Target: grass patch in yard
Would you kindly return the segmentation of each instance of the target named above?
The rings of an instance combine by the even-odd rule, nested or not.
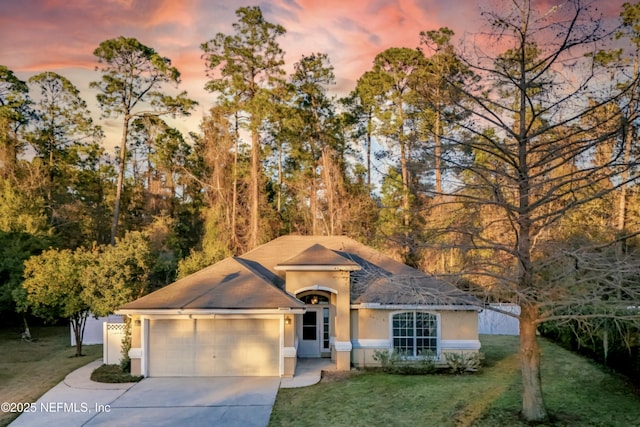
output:
[[[70,347],[70,334],[68,326],[30,327],[34,342],[27,342],[22,340],[19,332],[14,329],[0,330],[0,402],[14,402],[29,403],[34,402],[47,391],[64,379],[67,374],[78,368],[102,357],[102,345],[83,346],[84,357],[75,357],[75,347]],[[0,413],[0,426],[6,426],[20,414]]]
[[[412,426],[528,426],[519,419],[521,383],[518,350],[518,337],[498,336],[481,336],[484,356],[484,367],[477,373],[456,376],[444,374],[417,376],[406,376],[367,372],[344,376],[309,387],[296,389],[280,389],[272,413],[270,426]],[[547,407],[553,418],[549,426],[627,426],[640,425],[640,398],[625,379],[610,373],[600,366],[541,339],[543,353],[542,380]]]
[[[139,382],[143,377],[141,376],[134,376],[127,372],[123,371],[120,365],[110,365],[104,364],[93,371],[90,378],[93,381],[105,383],[118,383]]]

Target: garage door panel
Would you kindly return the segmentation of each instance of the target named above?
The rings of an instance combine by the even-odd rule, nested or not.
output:
[[[194,324],[193,320],[176,321],[164,320],[150,320],[149,347],[150,354],[149,367],[149,372],[150,376],[189,376],[193,375],[193,336]]]
[[[279,335],[280,321],[276,319],[186,319],[184,320],[154,320],[150,321],[149,344],[150,353],[149,372],[151,376],[279,376]]]

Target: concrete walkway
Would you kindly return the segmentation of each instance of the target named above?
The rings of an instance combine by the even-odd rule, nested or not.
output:
[[[336,369],[336,365],[329,358],[307,358],[303,359],[298,359],[295,374],[293,378],[285,378],[281,379],[280,388],[293,388],[310,386],[319,382],[322,376],[322,371],[333,371]]]
[[[90,380],[91,373],[102,364],[102,360],[96,360],[68,374],[64,380],[47,392],[37,401],[29,411],[23,412],[10,426],[15,427],[35,427],[47,424],[71,426],[81,426],[100,412],[108,409],[111,404],[137,383],[108,384],[95,382]]]
[[[299,359],[296,369],[296,375],[290,379],[281,379],[277,377],[221,377],[187,378],[147,378],[137,383],[109,384],[95,382],[90,380],[91,373],[102,364],[101,360],[94,361],[70,373],[65,379],[42,396],[29,411],[23,413],[10,426],[15,427],[38,427],[49,424],[68,427],[79,426],[160,426],[187,425],[191,427],[215,425],[220,426],[267,427],[278,388],[307,387],[320,381],[322,371],[335,370],[335,365],[328,359]]]

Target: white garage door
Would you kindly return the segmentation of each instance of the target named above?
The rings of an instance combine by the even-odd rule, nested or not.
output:
[[[164,376],[279,376],[279,334],[280,322],[276,319],[190,319],[188,320],[150,320],[149,341],[149,376],[157,377]]]

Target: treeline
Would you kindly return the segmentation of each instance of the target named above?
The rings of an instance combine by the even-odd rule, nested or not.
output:
[[[134,236],[144,236],[151,260],[144,274],[146,292],[227,256],[241,253],[282,234],[345,234],[392,254],[408,264],[448,279],[488,300],[519,303],[523,354],[523,414],[529,421],[547,418],[541,391],[536,329],[542,324],[560,325],[571,321],[581,333],[602,334],[600,319],[608,319],[607,339],[637,345],[637,302],[640,298],[638,243],[640,208],[638,186],[638,67],[640,51],[640,5],[624,4],[617,26],[606,25],[593,7],[571,0],[549,10],[539,10],[526,0],[501,10],[482,12],[488,31],[457,49],[450,28],[421,31],[419,46],[390,48],[379,53],[347,98],[338,99],[330,94],[336,77],[328,53],[310,52],[301,56],[287,76],[280,42],[287,29],[265,20],[259,7],[240,7],[231,33],[220,33],[200,45],[209,80],[205,88],[216,102],[198,128],[186,135],[167,124],[166,117],[190,114],[196,103],[185,93],[174,94],[181,75],[171,62],[137,40],[122,37],[105,41],[95,51],[101,77],[93,83],[103,116],[122,119],[122,138],[115,159],[103,151],[103,131],[92,120],[79,91],[64,77],[49,71],[21,82],[7,67],[0,67],[0,153],[2,197],[0,202],[1,300],[4,311],[13,313],[23,291],[23,261],[49,247],[73,251],[102,251]]]

